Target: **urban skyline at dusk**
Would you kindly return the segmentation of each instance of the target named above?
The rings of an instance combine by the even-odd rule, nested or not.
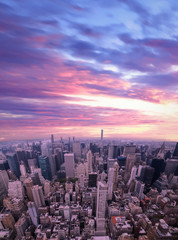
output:
[[[178,31],[177,27],[178,11],[178,3],[174,1],[162,1],[120,0],[108,1],[104,0],[76,1],[69,0],[65,1],[24,1],[0,0],[0,44],[1,48],[0,61],[1,66],[0,79],[0,141],[47,138],[52,132],[56,136],[73,137],[100,137],[100,131],[104,128],[104,138],[125,138],[163,140],[177,141],[178,105],[178,60],[177,56],[178,42]]]

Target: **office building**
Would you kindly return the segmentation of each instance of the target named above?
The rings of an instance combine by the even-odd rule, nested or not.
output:
[[[124,148],[124,150],[123,155],[127,157],[129,153],[130,154],[134,154],[136,151],[136,144],[135,146],[132,142],[131,144],[127,144]]]
[[[34,201],[37,207],[45,206],[45,202],[43,193],[42,186],[41,186],[36,185],[32,187],[32,193]]]
[[[20,168],[19,163],[17,157],[17,155],[15,154],[10,153],[6,154],[6,155],[8,162],[9,166],[11,170],[16,176],[17,177],[19,178],[20,176]]]
[[[25,237],[25,231],[28,227],[29,225],[28,218],[24,215],[22,216],[18,219],[18,220],[15,225],[15,227],[17,234],[18,239],[21,239],[24,235]]]
[[[173,158],[178,158],[178,143],[177,141],[173,154]]]
[[[75,164],[74,159],[74,153],[67,153],[64,155],[65,165],[66,177],[73,178],[74,178],[75,174],[74,173]]]
[[[28,177],[30,178],[26,178],[24,182],[24,184],[28,198],[30,201],[34,201],[32,192],[32,188],[34,185],[32,179],[33,178]]]
[[[103,141],[103,128],[101,131],[101,141]]]
[[[24,193],[24,188],[21,181],[17,180],[16,181],[10,180],[9,179],[8,188],[8,196],[12,198],[15,198],[24,199],[25,191]]]
[[[0,223],[4,230],[5,229],[9,229],[7,228],[14,230],[15,230],[14,224],[15,226],[15,220],[10,211],[9,210],[5,210],[7,211],[0,213]]]
[[[7,193],[8,187],[9,177],[6,170],[0,170],[0,182],[2,186],[5,190]]]
[[[81,156],[81,146],[80,142],[73,142],[73,153],[74,153],[77,160],[80,160]]]
[[[28,202],[28,211],[31,218],[33,224],[37,227],[39,223],[39,216],[37,208],[34,202]]]
[[[107,198],[107,184],[100,182],[98,182],[97,193],[97,201],[96,218],[96,222],[97,230],[101,235],[104,234],[105,234],[105,217]]]
[[[28,159],[28,163],[30,170],[31,173],[33,173],[35,168],[39,167],[38,166],[37,161],[38,160],[34,158],[32,159]]]
[[[108,200],[112,200],[113,192],[113,187],[114,181],[113,183],[114,177],[114,168],[109,168],[108,177],[108,193],[107,198]]]
[[[97,187],[97,173],[91,173],[89,174],[88,187]]]
[[[90,149],[87,153],[87,160],[88,170],[88,174],[93,172],[93,168],[92,164],[93,160],[93,156],[91,151]]]
[[[42,176],[46,179],[51,180],[51,170],[49,160],[50,159],[46,156],[38,156],[38,162],[41,169]]]

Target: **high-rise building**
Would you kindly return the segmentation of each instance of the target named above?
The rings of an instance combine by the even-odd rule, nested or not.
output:
[[[36,185],[32,187],[32,192],[34,201],[37,207],[45,206],[45,202],[43,193],[42,186],[41,186]]]
[[[131,185],[129,184],[133,181],[131,180],[135,180],[137,175],[137,172],[138,170],[136,166],[133,166],[131,172],[129,180],[127,184],[127,185]]]
[[[108,158],[107,163],[107,171],[109,171],[109,168],[113,168],[114,164],[115,164],[116,161],[117,163],[117,159],[112,159]]]
[[[39,223],[39,216],[37,208],[34,202],[28,202],[28,211],[31,218],[33,224],[37,227]]]
[[[0,182],[3,187],[7,193],[8,187],[9,178],[6,170],[0,170]]]
[[[87,160],[88,170],[88,174],[93,172],[93,168],[92,164],[93,156],[91,150],[89,150],[87,154]]]
[[[173,158],[178,158],[178,143],[177,141],[173,155]]]
[[[151,167],[153,167],[155,169],[152,182],[153,183],[159,178],[162,172],[164,172],[165,168],[165,164],[166,166],[164,159],[153,159],[151,163]]]
[[[25,166],[23,162],[21,162],[20,167],[20,172],[22,177],[26,177],[26,175],[27,175]]]
[[[101,141],[103,141],[103,128],[101,131]]]
[[[97,187],[97,173],[91,173],[89,174],[88,187]]]
[[[142,199],[144,195],[143,194],[145,184],[142,182],[136,180],[135,187],[135,191],[134,189],[135,194],[138,198],[140,201]]]
[[[113,184],[114,174],[114,168],[109,168],[108,177],[108,193],[107,198],[108,200],[112,200],[113,192],[113,186],[114,182]]]
[[[119,166],[117,162],[115,162],[113,166],[114,170],[113,186],[113,190],[114,192],[117,188],[118,184],[118,178],[119,170]]]
[[[107,200],[106,202],[107,196],[107,184],[100,182],[98,182],[97,193],[97,202],[96,219],[97,231],[101,233],[99,234],[104,234],[105,232],[105,218],[106,206]]]
[[[116,157],[120,156],[120,147],[116,145],[109,145],[108,154],[108,158],[113,159],[114,158],[118,158]]]
[[[25,192],[24,194],[24,188],[21,181],[18,180],[14,181],[10,180],[8,184],[8,196],[12,198],[15,198],[24,199]]]
[[[6,154],[6,155],[8,162],[10,168],[16,176],[17,177],[19,178],[20,176],[20,170],[19,163],[17,157],[17,155],[15,154],[10,153]]]
[[[78,161],[81,157],[81,146],[80,142],[73,142],[73,152],[75,155],[76,159],[78,159]]]
[[[7,160],[5,159],[0,159],[0,170],[8,170],[9,169],[9,165]]]
[[[74,153],[66,153],[64,156],[65,161],[65,165],[66,177],[74,178],[73,177],[75,176],[74,171],[75,166],[74,157]]]
[[[25,211],[26,211],[26,207],[24,203],[24,200],[17,198],[7,198],[9,199],[4,199],[4,206],[11,211],[16,221],[22,214],[24,210]]]
[[[39,167],[38,166],[37,161],[38,160],[34,158],[32,159],[28,159],[28,163],[30,170],[31,173],[33,173],[35,168]]]
[[[29,225],[28,218],[24,215],[20,217],[17,222],[16,221],[15,227],[17,234],[18,239],[20,239],[25,235],[25,231],[28,227]]]
[[[9,210],[5,210],[7,211],[0,213],[0,219],[1,227],[2,225],[4,229],[11,228],[9,229],[15,230],[14,224],[15,226],[15,222],[14,218]]]
[[[53,145],[54,141],[54,136],[55,135],[51,134],[51,142]]]
[[[127,144],[124,148],[124,150],[123,155],[127,157],[128,154],[134,154],[136,150],[136,146],[132,143],[131,144]]]
[[[45,179],[44,188],[44,194],[47,195],[51,190],[51,188],[50,181],[46,180]]]
[[[49,160],[50,159],[46,156],[38,156],[38,159],[39,165],[41,169],[42,176],[46,179],[51,180],[51,170]]]
[[[175,173],[175,171],[178,166],[178,158],[176,159],[177,158],[173,159],[167,159],[166,162],[165,173],[168,175],[172,173]]]
[[[29,176],[29,178],[26,178],[24,182],[24,184],[28,198],[30,201],[35,201],[33,199],[32,188],[34,185],[32,180]]]

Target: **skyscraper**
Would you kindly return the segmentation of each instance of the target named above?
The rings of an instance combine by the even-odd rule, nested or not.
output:
[[[45,206],[45,202],[43,193],[42,186],[41,186],[36,185],[32,187],[32,192],[34,201],[37,207]]]
[[[74,162],[74,154],[72,153],[66,153],[65,155],[64,153],[65,165],[66,177],[74,178],[72,177],[76,176],[74,174],[75,163]]]
[[[73,153],[74,153],[77,160],[79,160],[81,157],[81,146],[80,142],[73,142]]]
[[[38,156],[38,160],[40,168],[41,168],[42,176],[46,179],[51,180],[51,170],[49,160],[50,159],[46,156]]]
[[[108,194],[107,198],[108,200],[112,200],[113,190],[113,186],[114,182],[113,184],[114,174],[114,168],[109,168],[108,177]]]
[[[0,170],[0,182],[3,187],[7,193],[8,187],[9,178],[6,170]]]
[[[91,150],[89,150],[87,154],[87,158],[88,170],[88,174],[93,172],[92,162],[93,156]]]
[[[17,157],[17,155],[15,154],[9,153],[6,155],[10,169],[12,170],[17,177],[20,177],[20,170],[19,163]]]
[[[24,182],[25,187],[27,195],[30,201],[34,201],[32,193],[32,188],[34,184],[33,183],[33,182],[31,178],[26,178]]]
[[[105,218],[106,206],[107,190],[107,185],[105,183],[99,182],[98,181],[97,194],[97,202],[96,219],[97,231],[101,233],[99,234],[105,234]]]
[[[89,174],[88,187],[97,187],[97,173],[91,173]]]
[[[39,223],[39,217],[38,213],[37,208],[34,202],[28,202],[28,208],[29,214],[31,218],[33,224],[37,227]]]
[[[173,156],[174,158],[178,158],[178,143],[177,141],[174,151]]]
[[[103,141],[103,128],[101,131],[101,141]]]

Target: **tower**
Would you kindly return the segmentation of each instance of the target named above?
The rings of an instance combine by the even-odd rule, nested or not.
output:
[[[20,170],[19,163],[17,157],[17,155],[15,154],[9,153],[6,155],[8,162],[10,168],[16,176],[16,177],[20,177]]]
[[[66,177],[74,178],[72,177],[76,176],[74,174],[75,163],[74,162],[74,153],[66,153],[65,155],[64,153],[65,165]]]
[[[105,183],[99,182],[98,181],[97,194],[97,202],[96,219],[97,230],[101,235],[105,234],[105,216],[106,206],[107,190],[107,185]]]
[[[32,192],[33,182],[31,178],[26,178],[24,182],[25,187],[27,195],[30,201],[34,201]]]
[[[28,202],[28,211],[31,218],[33,224],[37,227],[39,223],[39,217],[38,213],[37,208],[34,202]]]
[[[101,141],[103,141],[103,128],[101,131]]]
[[[108,200],[112,200],[113,190],[113,186],[114,182],[113,184],[114,174],[114,168],[109,168],[108,179],[108,197],[107,195]]]
[[[91,150],[89,150],[87,154],[87,158],[88,170],[88,174],[93,172],[92,162],[93,156]]]
[[[38,156],[38,160],[40,168],[41,168],[42,176],[46,179],[51,180],[51,170],[49,160],[50,159],[46,156]]]
[[[8,188],[8,186],[9,178],[6,170],[0,170],[0,182],[5,191],[7,192]]]
[[[45,202],[43,193],[42,188],[42,186],[40,186],[36,185],[32,187],[32,192],[34,201],[37,207],[45,206]]]

